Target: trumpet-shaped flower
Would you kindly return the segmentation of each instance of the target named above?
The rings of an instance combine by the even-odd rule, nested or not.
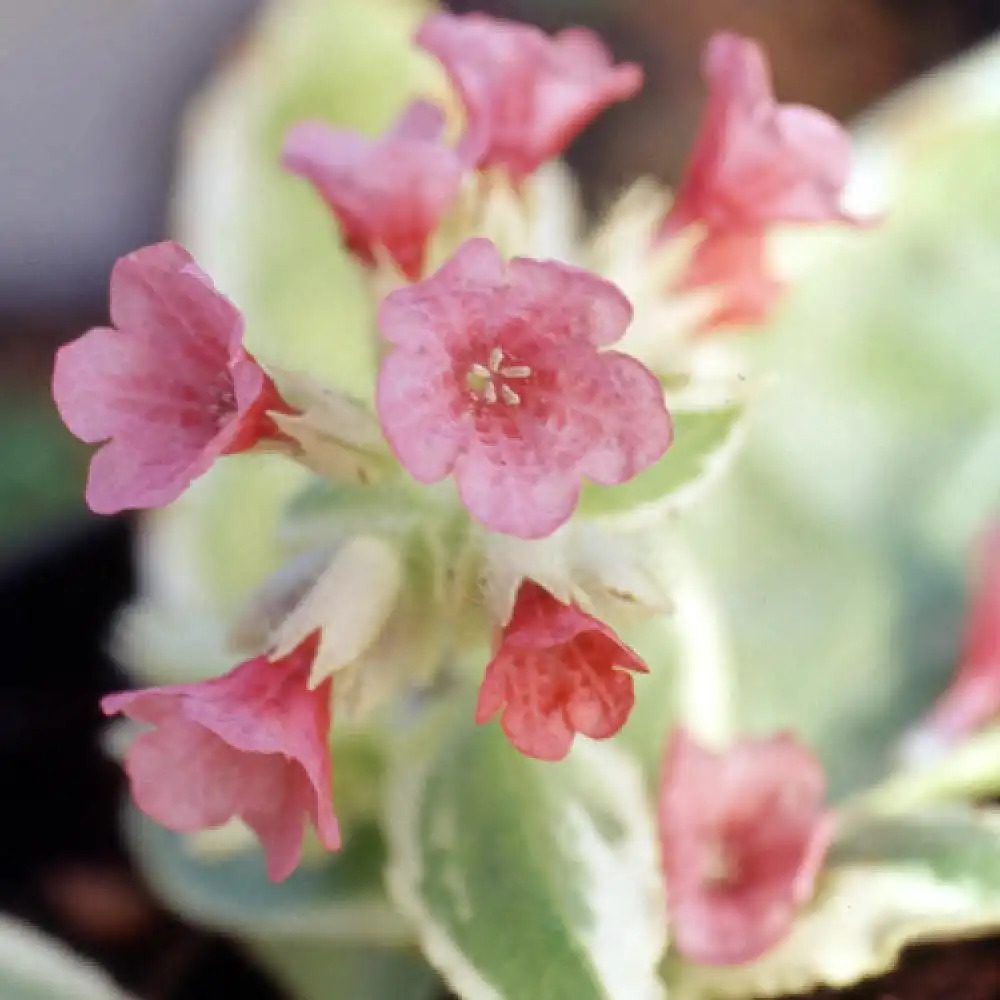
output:
[[[320,121],[304,121],[290,130],[284,145],[284,166],[312,183],[338,219],[346,246],[366,265],[374,265],[382,248],[405,276],[416,281],[422,274],[427,241],[457,194],[463,168],[455,152],[441,142],[445,122],[442,110],[425,101],[415,101],[387,134],[373,141],[351,131],[334,129]]]
[[[430,16],[417,33],[417,43],[440,60],[456,89],[467,113],[466,129],[458,151],[464,160],[481,168],[504,167],[516,183],[533,172],[543,163],[559,154],[592,119],[611,104],[633,97],[642,86],[642,68],[630,63],[615,65],[606,47],[594,33],[582,28],[567,29],[551,38],[535,27],[503,21],[481,14],[452,15],[443,13]]]
[[[114,327],[96,328],[57,351],[52,391],[64,423],[78,437],[88,443],[106,442],[92,459],[86,493],[88,505],[99,514],[132,508],[159,507],[175,499],[221,455],[247,450],[263,438],[278,434],[267,411],[286,408],[269,377],[242,346],[243,318],[234,305],[220,293],[180,245],[169,241],[142,249],[118,261],[111,277],[111,316]]]
[[[493,530],[526,538],[544,537],[568,519],[578,502],[583,476],[601,484],[622,483],[658,459],[671,443],[672,429],[659,380],[638,361],[613,351],[598,351],[622,337],[631,318],[631,305],[615,286],[584,270],[554,262],[517,258],[506,265],[490,241],[479,239],[467,241],[449,262],[424,282],[392,292],[382,303],[379,321],[384,336],[395,346],[382,365],[377,388],[377,408],[384,432],[403,465],[421,482],[432,483],[454,472],[460,496],[473,515]]]
[[[720,966],[752,961],[781,940],[790,929],[797,910],[810,899],[832,835],[832,815],[824,809],[825,777],[820,762],[789,736],[743,741],[723,753],[707,751],[678,729],[669,745],[661,781],[659,811],[662,858],[676,949],[692,961]]]
[[[125,764],[136,803],[144,812],[173,831],[190,832],[221,826],[233,817],[240,817],[258,836],[266,853],[269,875],[276,881],[286,878],[300,862],[306,817],[312,820],[326,848],[337,850],[342,842],[331,799],[331,769],[327,738],[331,721],[330,680],[311,691],[307,684],[316,643],[312,637],[285,658],[272,662],[263,656],[247,661],[222,677],[198,683],[119,693],[106,697],[101,704],[106,715],[121,714],[154,728],[138,735],[127,752]]]
[[[476,721],[482,724],[501,711],[501,725],[510,742],[524,754],[545,760],[559,760],[566,756],[577,733],[596,739],[610,738],[623,727],[635,702],[631,671],[646,672],[646,665],[607,625],[571,604],[564,604],[536,584],[528,580],[521,586],[510,623],[504,628],[497,652],[487,667],[479,694]]]

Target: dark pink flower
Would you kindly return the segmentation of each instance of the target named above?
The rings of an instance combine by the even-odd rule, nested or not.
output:
[[[758,324],[766,319],[781,291],[781,285],[769,274],[766,258],[766,234],[763,230],[736,231],[710,234],[699,242],[678,287],[679,291],[711,288],[718,297],[718,304],[702,325],[707,329],[728,325]]]
[[[554,262],[518,258],[505,265],[494,246],[483,238],[467,241],[439,271],[425,281],[389,294],[382,304],[378,323],[395,349],[384,359],[377,386],[377,408],[384,432],[403,465],[422,483],[437,482],[453,471],[462,500],[474,516],[496,531],[528,538],[547,536],[570,517],[579,499],[582,476],[603,484],[622,483],[658,459],[670,444],[672,431],[660,383],[640,362],[616,352],[598,350],[620,339],[631,319],[631,305],[614,285],[586,271]]]
[[[659,815],[662,856],[674,941],[679,952],[692,961],[718,966],[752,961],[780,941],[790,929],[797,910],[810,899],[833,833],[832,814],[824,809],[825,777],[821,764],[789,735],[743,741],[721,754],[701,748],[681,729],[673,735],[665,760],[660,789]]]
[[[633,97],[642,86],[642,69],[634,64],[613,65],[610,53],[597,36],[583,28],[566,29],[552,38],[533,26],[508,22],[477,13],[460,15],[442,13],[429,16],[416,35],[418,44],[440,60],[462,100],[467,116],[466,130],[458,150],[465,161],[482,168],[505,167],[516,182],[533,172],[545,161],[559,155],[583,128],[610,104]]]
[[[1000,718],[1000,525],[995,525],[984,540],[980,563],[964,628],[958,670],[949,687],[909,739],[913,749],[933,752],[947,747]]]
[[[374,265],[378,249],[383,248],[403,274],[416,281],[422,274],[426,243],[457,194],[463,168],[458,156],[441,142],[445,122],[442,110],[425,101],[417,101],[404,113],[393,129],[379,139],[371,140],[351,131],[337,130],[320,121],[304,121],[289,131],[284,148],[284,165],[313,184],[338,219],[346,246],[366,265]]]
[[[636,653],[623,644],[611,628],[573,605],[565,605],[532,581],[525,581],[520,588],[511,620],[502,633],[499,646],[483,677],[475,718],[480,725],[502,710],[501,727],[513,745],[527,756],[553,761],[565,758],[577,733],[596,739],[613,737],[626,722],[635,701],[631,671],[644,672],[648,669]]]
[[[221,455],[245,450],[277,431],[266,412],[286,408],[268,376],[242,346],[243,318],[233,304],[217,290],[181,245],[167,241],[135,252],[117,261],[111,277],[111,316],[114,328],[96,328],[57,351],[52,394],[69,431],[87,443],[107,442],[92,458],[86,492],[87,503],[97,513],[111,513],[130,508],[159,507],[175,499]]]
[[[128,750],[125,765],[137,806],[155,820],[173,830],[186,833],[219,826],[239,816],[258,836],[266,853],[269,874],[275,882],[286,878],[300,862],[306,818],[311,819],[327,849],[337,850],[342,842],[331,799],[331,769],[328,740],[331,719],[330,680],[310,691],[307,680],[317,641],[312,637],[285,658],[272,662],[262,656],[243,663],[228,674],[205,682],[114,694],[103,699],[102,708],[107,715],[120,714],[155,728],[139,735]]]
[[[815,109],[797,105],[779,105],[773,97],[767,60],[757,43],[730,33],[719,33],[710,40],[703,55],[703,71],[709,86],[708,104],[700,135],[664,227],[669,234],[697,221],[712,231],[757,229],[778,223],[814,223],[853,220],[840,209],[840,200],[849,174],[851,151],[849,135],[834,119]]]

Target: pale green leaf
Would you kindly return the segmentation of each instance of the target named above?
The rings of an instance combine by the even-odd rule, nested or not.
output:
[[[60,943],[44,935],[28,925],[9,917],[0,916],[0,996],[5,1000],[111,1000],[128,1000],[127,996],[93,963],[76,955]]]
[[[800,916],[786,939],[757,961],[734,967],[697,967],[673,955],[665,966],[672,997],[678,1000],[722,1000],[810,992],[820,986],[841,988],[894,968],[902,949],[916,942],[944,940],[996,930],[1000,925],[1000,826],[997,815],[966,810],[874,821],[853,827],[834,847],[815,902]]]
[[[245,944],[296,1000],[440,1000],[441,981],[415,950],[333,946],[325,942],[289,941],[261,938],[245,940]]]
[[[627,515],[631,518],[643,517],[655,521],[666,511],[683,508],[694,499],[723,472],[735,454],[740,440],[744,407],[733,405],[716,409],[673,412],[674,441],[664,456],[656,463],[627,482],[611,487],[588,484],[581,495],[580,512],[590,516]]]
[[[527,759],[511,747],[496,724],[477,729],[465,722],[435,741],[430,755],[410,750],[391,779],[386,820],[390,847],[389,886],[395,902],[413,922],[427,956],[458,994],[467,1000],[548,1000],[557,997],[651,1000],[662,995],[655,967],[666,941],[665,910],[655,856],[654,835],[640,780],[630,764],[608,745],[579,743],[568,760],[558,765]]]

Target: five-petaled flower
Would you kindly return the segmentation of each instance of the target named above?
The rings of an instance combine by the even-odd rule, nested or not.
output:
[[[983,540],[980,562],[964,627],[957,671],[950,685],[919,725],[907,738],[906,751],[916,761],[931,759],[963,738],[1000,718],[1000,523],[993,526]]]
[[[277,431],[267,412],[286,408],[269,377],[242,346],[244,320],[234,305],[216,289],[182,246],[167,241],[135,252],[117,262],[111,278],[111,317],[115,327],[96,328],[57,351],[52,392],[64,422],[76,436],[89,443],[106,442],[92,458],[86,492],[87,502],[96,513],[112,513],[131,508],[159,507],[175,499],[221,455],[244,451]]]
[[[774,100],[766,58],[756,42],[723,32],[711,38],[703,57],[703,71],[709,85],[708,105],[699,138],[661,233],[666,238],[695,223],[705,228],[704,240],[681,284],[682,288],[717,286],[722,299],[719,311],[708,323],[760,321],[781,287],[768,274],[764,240],[769,227],[782,223],[854,222],[839,206],[850,169],[850,136],[834,119],[816,109],[795,105],[780,105]]]
[[[463,167],[455,152],[441,142],[445,123],[443,111],[426,101],[416,101],[406,110],[393,128],[379,139],[371,140],[351,131],[334,129],[320,121],[305,121],[295,126],[286,137],[283,158],[286,168],[312,182],[339,221],[345,244],[366,266],[377,263],[379,250],[384,250],[406,277],[416,281],[422,274],[427,243],[458,192]]]
[[[684,730],[676,730],[669,745],[661,781],[659,811],[662,858],[667,884],[673,939],[679,952],[696,963],[718,965],[737,964],[753,960],[780,941],[790,929],[797,910],[810,899],[833,833],[833,815],[824,808],[825,776],[821,765],[808,750],[786,735],[741,742],[721,754],[701,748]]]
[[[565,758],[577,733],[596,739],[606,739],[616,734],[627,721],[635,700],[632,673],[648,671],[640,657],[620,640],[610,627],[571,604],[563,604],[536,583],[525,580],[520,589],[511,620],[504,629],[496,653],[486,669],[476,709],[476,722],[482,724],[501,710],[501,728],[514,746],[528,756],[553,761]]]
[[[614,285],[584,270],[555,262],[518,258],[506,265],[488,239],[468,240],[439,271],[421,283],[392,292],[383,302],[379,317],[381,331],[394,347],[382,363],[375,400],[386,437],[405,467],[419,482],[436,482],[453,471],[461,498],[472,514],[493,530],[526,538],[547,536],[570,517],[579,499],[583,476],[601,484],[621,484],[661,457],[671,442],[672,428],[659,380],[637,360],[614,351],[598,351],[622,337],[631,319],[631,305]]]
[[[633,97],[641,87],[643,76],[640,66],[629,63],[614,65],[607,49],[597,36],[583,28],[569,28],[552,37],[532,26],[499,20],[482,14],[453,15],[442,13],[429,16],[417,34],[417,43],[439,59],[460,96],[467,116],[466,129],[458,150],[464,160],[480,168],[505,167],[515,184],[536,170],[542,163],[560,154],[574,137],[598,114],[613,103]]]
[[[288,877],[300,862],[306,818],[311,818],[325,847],[337,851],[342,841],[331,798],[331,766],[327,739],[331,720],[331,681],[309,690],[308,677],[317,642],[313,636],[285,658],[272,662],[262,656],[248,661],[221,677],[198,683],[112,694],[101,702],[106,715],[121,714],[155,728],[138,735],[127,752],[125,764],[136,803],[144,812],[173,831],[190,832],[219,826],[239,816],[258,836],[266,853],[269,874],[276,882]]]

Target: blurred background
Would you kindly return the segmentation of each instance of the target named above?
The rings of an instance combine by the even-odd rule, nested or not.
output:
[[[225,983],[226,996],[278,996],[225,943],[196,932],[162,913],[133,878],[119,847],[115,821],[116,771],[98,753],[95,696],[120,680],[103,652],[107,620],[132,588],[128,522],[92,520],[81,507],[87,454],[60,425],[47,393],[52,357],[59,344],[106,320],[108,274],[116,257],[167,235],[183,111],[216,67],[237,51],[259,4],[251,0],[0,0],[0,637],[0,799],[18,821],[4,823],[0,843],[0,907],[26,915],[112,967],[118,976],[149,1000],[207,997]],[[644,63],[648,83],[640,98],[603,116],[569,154],[593,212],[629,180],[645,173],[675,181],[695,133],[704,93],[698,70],[698,54],[707,35],[723,27],[758,37],[770,53],[779,98],[816,105],[849,122],[915,77],[968,51],[1000,28],[999,0],[485,0],[451,4],[456,9],[482,9],[555,28],[577,22],[597,28],[619,56]],[[1000,108],[1000,82],[994,78],[987,99]],[[371,18],[385,0],[369,0]]]

